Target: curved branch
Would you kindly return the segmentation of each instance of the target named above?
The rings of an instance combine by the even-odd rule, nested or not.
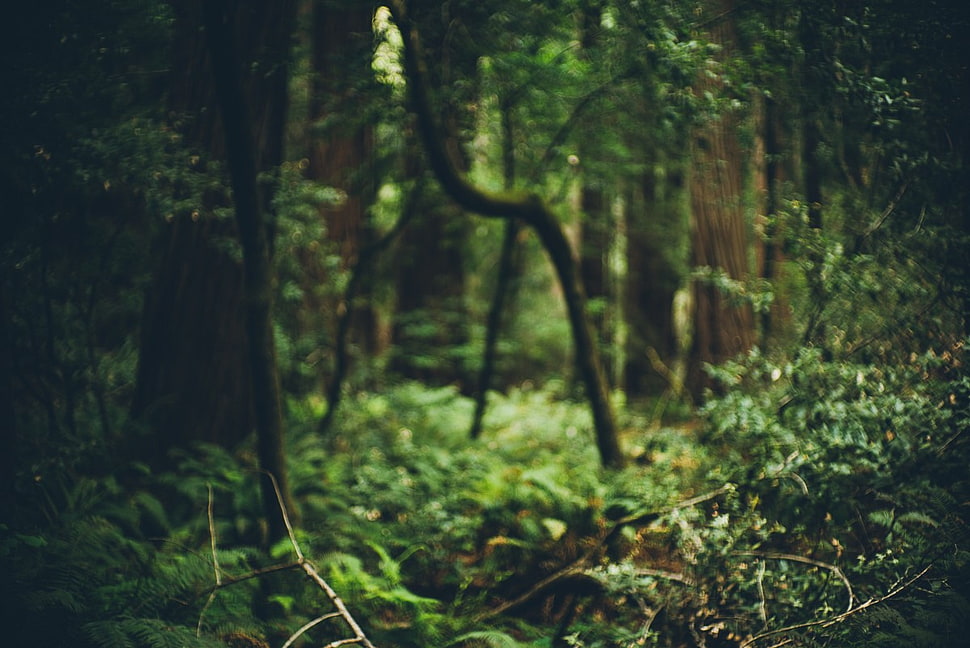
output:
[[[488,217],[521,220],[535,231],[554,266],[562,289],[572,330],[577,368],[584,382],[591,409],[601,461],[605,467],[621,467],[624,461],[618,443],[615,422],[606,385],[605,375],[586,312],[586,297],[572,249],[556,216],[539,196],[525,192],[489,192],[473,185],[466,179],[450,156],[432,109],[427,70],[417,29],[408,18],[406,6],[403,0],[390,0],[389,6],[394,20],[402,34],[407,83],[420,135],[432,170],[446,192],[463,209]]]
[[[774,552],[746,551],[738,551],[733,554],[740,556],[758,557],[767,560],[774,560],[796,562],[809,565],[829,571],[838,577],[842,582],[847,592],[848,600],[846,611],[851,611],[855,603],[855,597],[851,583],[843,571],[836,565],[794,554]]]
[[[740,644],[740,648],[746,648],[765,638],[798,630],[802,630],[814,627],[828,628],[843,622],[850,617],[871,607],[882,603],[896,596],[911,586],[927,574],[932,567],[931,563],[905,582],[895,587],[881,597],[870,599],[842,613],[830,617],[784,627],[764,632],[749,638]]]

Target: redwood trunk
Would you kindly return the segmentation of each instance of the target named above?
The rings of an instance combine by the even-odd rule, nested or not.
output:
[[[749,235],[742,204],[742,156],[738,136],[739,118],[730,110],[725,110],[718,117],[699,127],[695,133],[692,152],[691,199],[692,225],[691,265],[695,268],[705,267],[724,272],[731,279],[743,281],[748,278]],[[688,385],[692,394],[699,399],[711,384],[704,370],[705,363],[718,364],[750,349],[754,341],[754,321],[751,306],[740,302],[709,282],[700,280],[693,285],[694,311],[693,341],[688,367]],[[713,15],[709,37],[723,47],[722,56],[732,56],[735,39],[730,2],[712,2],[710,8]],[[696,86],[698,97],[707,92],[717,95],[723,90],[717,82],[701,73]]]

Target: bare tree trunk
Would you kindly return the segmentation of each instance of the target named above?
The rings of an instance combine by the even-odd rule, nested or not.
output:
[[[159,463],[171,449],[204,440],[232,450],[251,434],[255,425],[250,371],[245,352],[247,341],[242,267],[226,249],[223,240],[237,237],[237,224],[212,213],[229,202],[223,191],[207,189],[195,209],[172,214],[161,242],[160,261],[145,299],[135,395],[132,406],[133,416],[147,424],[147,434],[133,442],[135,455]],[[209,162],[224,160],[225,148],[205,34],[200,30],[202,5],[190,0],[171,0],[176,19],[169,101],[173,132],[183,139],[191,172],[210,173]],[[282,130],[286,107],[285,61],[275,60],[274,42],[280,42],[281,33],[290,29],[283,6],[276,3],[241,4],[232,16],[233,29],[247,37],[240,45],[239,59],[245,62],[244,93],[250,106],[257,168],[262,172],[275,168],[282,158]],[[189,198],[188,190],[176,186],[180,199]]]
[[[242,62],[237,52],[232,17],[239,8],[233,0],[205,0],[204,21],[223,127],[236,221],[243,252],[244,287],[248,360],[252,382],[253,406],[256,421],[257,451],[261,469],[274,476],[282,494],[285,507],[292,517],[295,511],[289,490],[283,447],[283,433],[280,393],[271,315],[273,284],[271,241],[266,203],[257,186],[258,167],[253,123],[241,79]],[[270,542],[285,538],[287,533],[272,483],[266,478],[262,486],[263,509],[269,525]],[[283,52],[287,48],[293,4],[281,1],[275,5],[280,14],[282,28],[277,35],[280,41],[268,43]]]
[[[312,129],[307,177],[341,191],[342,199],[340,203],[321,207],[321,214],[326,224],[326,235],[336,246],[345,270],[358,263],[361,250],[373,236],[366,216],[376,190],[373,172],[374,128],[368,114],[368,94],[357,86],[361,76],[370,74],[373,50],[372,4],[356,2],[313,2],[312,54],[313,78],[309,109]],[[305,309],[307,330],[329,329],[331,340],[336,337],[340,323],[351,326],[344,334],[367,354],[378,352],[378,319],[376,310],[368,298],[366,283],[358,283],[353,303],[339,303],[336,298],[309,299]],[[307,257],[301,265],[311,270],[307,279],[320,285],[329,280],[319,257]],[[353,316],[346,321],[338,314],[353,310]],[[313,295],[317,286],[308,285],[304,294]],[[352,359],[348,354],[342,360],[348,364]]]
[[[517,218],[533,228],[550,257],[558,276],[569,315],[579,373],[584,382],[590,404],[601,462],[608,467],[620,467],[624,462],[619,446],[616,427],[604,374],[586,310],[586,298],[574,253],[557,218],[537,195],[512,193],[493,194],[474,186],[462,175],[449,155],[432,111],[428,86],[428,78],[417,32],[407,18],[403,0],[395,0],[390,4],[394,17],[403,35],[406,73],[414,111],[429,160],[436,177],[454,201],[467,210],[484,216],[510,219]]]
[[[728,110],[723,112],[718,118],[699,127],[694,138],[691,184],[692,237],[691,265],[695,268],[705,267],[725,272],[730,279],[744,280],[749,276],[748,263],[749,240],[742,202],[742,158],[737,130],[739,123],[737,116]],[[694,398],[701,399],[705,389],[711,386],[703,367],[706,363],[717,364],[750,349],[754,341],[754,320],[750,304],[738,303],[716,286],[704,281],[695,281],[693,291],[695,308],[692,347],[688,365],[688,386]],[[709,37],[722,46],[723,56],[730,56],[736,39],[729,0],[711,2],[713,16]],[[722,91],[718,83],[701,73],[695,89],[700,97],[706,92],[716,95]]]
[[[488,314],[482,366],[477,383],[476,405],[470,432],[471,439],[479,438],[487,402],[487,393],[491,385],[495,371],[497,342],[502,325],[502,317],[507,300],[510,295],[512,283],[520,273],[521,255],[517,253],[517,241],[520,229],[518,221],[508,218],[505,223],[495,294]],[[512,106],[503,102],[501,109],[503,139],[504,185],[508,191],[514,187],[515,177],[515,160]]]
[[[686,215],[678,203],[683,189],[683,176],[678,163],[670,163],[661,177],[656,167],[657,160],[650,160],[637,188],[633,191],[626,210],[626,249],[627,273],[624,288],[624,315],[627,325],[626,351],[624,361],[624,387],[631,397],[658,396],[668,389],[671,376],[665,370],[673,367],[677,358],[677,338],[674,326],[674,297],[682,279],[683,261],[678,265],[670,248],[680,249],[686,233]],[[657,360],[666,368],[658,371]]]

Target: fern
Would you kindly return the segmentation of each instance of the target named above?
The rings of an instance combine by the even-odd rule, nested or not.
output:
[[[486,630],[482,631],[475,631],[466,633],[454,639],[448,646],[460,646],[464,648],[480,647],[489,648],[521,648],[526,645],[523,644],[509,634],[494,630]]]

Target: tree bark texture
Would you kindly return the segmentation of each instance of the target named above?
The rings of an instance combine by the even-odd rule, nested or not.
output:
[[[307,177],[341,192],[342,200],[337,204],[320,207],[327,238],[335,245],[344,269],[351,269],[358,261],[361,250],[373,237],[366,214],[375,197],[376,181],[373,172],[374,139],[373,122],[370,118],[367,89],[360,81],[372,76],[373,34],[372,30],[373,8],[372,4],[346,0],[342,2],[313,2],[312,31],[312,65],[313,75],[310,105],[311,134]],[[344,312],[351,312],[346,335],[353,346],[370,355],[379,352],[378,316],[369,294],[367,282],[358,283],[354,302],[341,304],[332,299],[314,297],[328,281],[327,271],[318,256],[308,255],[300,261],[308,276],[304,294],[308,296],[305,306],[306,330],[329,330],[329,340],[334,340]]]
[[[258,163],[251,110],[241,80],[242,61],[237,53],[232,17],[241,8],[232,0],[205,0],[204,21],[218,100],[223,122],[227,159],[233,193],[233,203],[240,241],[242,245],[247,346],[256,427],[257,451],[261,469],[274,476],[282,494],[285,507],[293,515],[295,511],[289,491],[284,455],[281,404],[271,314],[273,283],[270,225],[265,206],[268,202],[261,194],[257,181]],[[262,485],[263,508],[268,522],[270,541],[286,538],[286,529],[272,483],[267,478]],[[284,27],[276,35],[279,40],[266,43],[283,53],[288,49],[290,29]],[[290,26],[293,7],[289,2],[273,4],[280,13],[281,25]]]
[[[520,225],[514,218],[505,221],[495,292],[487,317],[485,341],[483,351],[482,366],[477,380],[475,409],[469,435],[473,439],[480,437],[487,401],[487,393],[492,384],[496,370],[498,338],[502,328],[506,303],[512,295],[512,286],[515,279],[520,275],[522,259],[518,240]],[[515,158],[513,112],[511,104],[503,100],[501,110],[504,188],[508,190],[513,189],[515,182]]]
[[[148,427],[133,453],[154,463],[162,460],[171,449],[202,440],[232,449],[254,431],[250,369],[246,357],[245,304],[242,267],[229,253],[226,242],[237,237],[236,222],[216,217],[213,210],[228,205],[228,197],[220,190],[206,189],[195,208],[166,216],[170,221],[160,242],[159,263],[145,300],[133,414]],[[209,164],[225,157],[222,123],[216,102],[213,74],[204,33],[199,28],[202,22],[201,4],[185,0],[172,1],[175,23],[169,106],[173,136],[182,140],[189,172],[210,173]],[[285,54],[273,49],[292,29],[283,4],[257,3],[240,6],[232,17],[233,28],[240,37],[240,58],[248,70],[241,83],[249,105],[257,168],[265,172],[280,164],[286,106]],[[182,199],[190,198],[190,188],[174,187]],[[268,205],[269,195],[266,191],[261,209]]]
[[[585,385],[591,409],[601,461],[606,467],[620,467],[623,463],[605,377],[586,309],[586,298],[574,253],[556,216],[537,195],[511,192],[495,194],[473,186],[459,171],[449,154],[431,108],[428,78],[417,32],[407,18],[405,3],[401,0],[393,0],[390,4],[394,18],[404,37],[405,66],[412,103],[430,164],[436,176],[451,198],[467,211],[490,217],[519,219],[535,231],[554,266],[562,289],[572,330],[577,366]]]
[[[691,183],[691,213],[692,217],[691,264],[694,268],[706,267],[724,271],[730,279],[743,280],[749,277],[748,262],[749,239],[742,201],[742,155],[737,131],[739,124],[737,116],[729,109],[722,112],[718,118],[698,127],[694,135]],[[694,314],[693,340],[688,366],[688,386],[693,396],[701,400],[705,389],[711,386],[703,367],[706,363],[717,364],[750,349],[754,341],[754,319],[750,305],[736,303],[718,287],[704,281],[695,281],[693,286]],[[711,2],[712,19],[709,38],[722,46],[722,56],[730,56],[736,40],[730,2]],[[716,96],[724,90],[717,81],[701,74],[695,87],[699,97],[707,91]]]
[[[397,300],[392,334],[396,351],[391,364],[392,369],[405,377],[436,385],[456,384],[469,394],[473,380],[468,371],[463,348],[469,340],[467,308],[465,304],[466,282],[465,247],[470,230],[461,205],[444,200],[433,184],[419,199],[417,212],[402,236],[397,249]],[[460,33],[466,29],[466,8],[454,2],[443,5],[431,2],[418,4],[413,18],[424,27],[430,54],[436,65],[428,71],[438,87],[449,88],[448,98],[436,107],[444,144],[461,173],[468,171],[469,161],[464,152],[466,134],[472,132],[472,119],[469,107],[476,98],[477,83],[464,83],[477,78],[477,59],[466,46],[458,46]],[[428,172],[419,151],[408,144],[405,175],[414,180]]]
[[[624,387],[631,397],[659,396],[669,387],[667,375],[658,371],[655,360],[670,368],[674,366],[678,351],[674,323],[673,302],[683,271],[678,271],[673,262],[674,254],[668,246],[685,236],[685,226],[678,221],[687,218],[677,201],[683,189],[683,173],[672,165],[661,175],[653,163],[642,174],[639,191],[634,191],[626,210],[626,249],[627,271],[624,287],[624,312],[627,324],[627,331],[624,367]]]

